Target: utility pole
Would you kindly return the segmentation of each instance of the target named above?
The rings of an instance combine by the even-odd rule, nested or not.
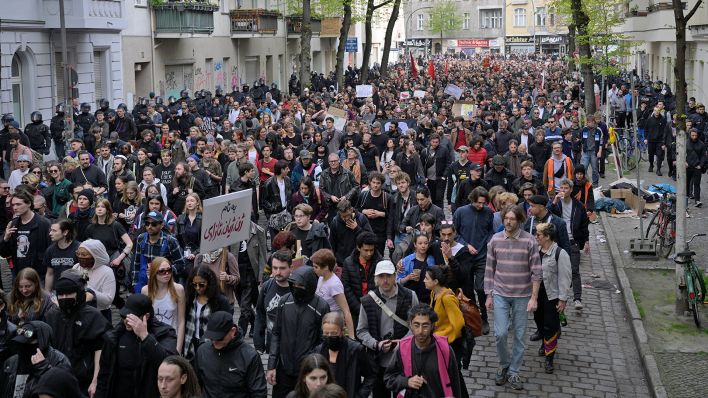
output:
[[[60,35],[62,55],[62,67],[63,77],[62,75],[64,92],[57,94],[63,96],[63,101],[66,108],[71,107],[70,100],[71,95],[70,90],[70,76],[68,62],[68,56],[66,32],[65,13],[65,0],[59,0],[60,26]]]

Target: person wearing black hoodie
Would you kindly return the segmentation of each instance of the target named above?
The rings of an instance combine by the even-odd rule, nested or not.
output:
[[[325,300],[315,294],[317,286],[318,277],[310,266],[302,266],[291,273],[288,280],[291,292],[285,295],[279,302],[274,326],[272,332],[267,370],[267,382],[273,386],[273,398],[283,398],[294,389],[297,380],[300,364],[307,354],[314,352],[316,347],[322,340],[321,324],[323,316],[331,310]]]
[[[90,395],[96,390],[98,371],[97,365],[100,360],[101,351],[103,344],[103,334],[110,329],[110,324],[100,311],[86,303],[86,295],[85,280],[80,273],[74,270],[64,271],[54,285],[58,299],[59,307],[51,308],[46,317],[46,322],[51,326],[54,333],[54,344],[56,348],[66,355],[72,364],[72,373],[77,377],[81,391]]]
[[[88,237],[86,233],[87,227],[91,224],[94,213],[93,207],[95,195],[93,189],[85,189],[78,194],[77,201],[78,209],[69,215],[69,219],[74,223],[74,233],[77,241],[85,241]]]
[[[17,334],[11,341],[15,345],[17,354],[10,357],[5,363],[3,369],[3,376],[6,381],[2,398],[29,397],[42,376],[51,368],[61,368],[70,372],[71,366],[65,355],[51,346],[52,336],[51,327],[42,321],[30,321],[17,330]]]
[[[267,398],[267,386],[260,356],[252,345],[244,342],[242,332],[233,324],[233,315],[224,311],[218,311],[211,315],[204,336],[210,343],[201,345],[197,352],[197,371],[203,387],[203,398]]]
[[[4,364],[7,359],[14,353],[10,347],[10,341],[15,337],[16,333],[17,327],[14,323],[10,322],[7,312],[7,305],[5,293],[0,288],[0,364]],[[0,371],[0,385],[5,385],[5,374]]]
[[[77,379],[69,372],[61,368],[51,368],[42,375],[33,391],[32,398],[42,398],[48,396],[54,398],[87,398],[81,391]]]
[[[156,398],[160,396],[157,384],[157,371],[162,361],[168,356],[177,354],[176,346],[177,342],[176,332],[171,326],[157,320],[154,316],[154,311],[151,301],[147,296],[140,294],[132,294],[126,301],[125,305],[120,311],[122,321],[110,331],[104,334],[104,341],[101,357],[97,389],[94,398],[108,398],[129,397]]]

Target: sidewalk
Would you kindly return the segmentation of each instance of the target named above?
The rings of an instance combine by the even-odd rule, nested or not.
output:
[[[634,259],[628,250],[630,239],[639,237],[639,218],[621,219],[613,218],[603,215],[602,220],[611,249],[612,260],[620,279],[620,287],[623,291],[627,309],[631,313],[632,331],[639,347],[643,363],[649,377],[649,384],[656,396],[680,397],[685,398],[706,396],[705,387],[702,381],[708,369],[708,332],[705,328],[708,324],[708,320],[704,320],[704,330],[698,330],[690,317],[674,315],[674,302],[675,264],[672,259],[662,259],[650,261]],[[687,236],[704,231],[708,222],[708,209],[694,207],[691,200],[688,207],[691,217],[687,221]],[[699,263],[704,270],[706,265],[704,260],[708,254],[708,240],[698,237],[691,245],[691,250],[696,251]],[[647,163],[640,163],[645,187],[654,183],[666,183],[677,186],[671,179],[646,172]],[[601,183],[606,186],[616,178],[603,179]],[[704,181],[702,185],[704,192],[708,185]],[[644,222],[646,229],[649,219],[645,217]],[[608,177],[615,172],[608,169]],[[708,316],[708,311],[704,310],[703,317]],[[666,175],[666,165],[663,170]]]

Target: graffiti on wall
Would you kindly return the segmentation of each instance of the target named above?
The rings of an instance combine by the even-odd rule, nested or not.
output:
[[[215,83],[215,87],[220,88],[224,87],[225,83],[225,74],[222,62],[216,62],[214,65]]]
[[[239,87],[241,86],[239,78],[238,66],[232,66],[231,75],[231,85],[232,91],[235,87]]]
[[[213,90],[213,87],[210,87],[213,80],[214,74],[213,70],[208,70],[204,71],[201,67],[197,67],[194,71],[194,91],[203,89],[208,90]]]

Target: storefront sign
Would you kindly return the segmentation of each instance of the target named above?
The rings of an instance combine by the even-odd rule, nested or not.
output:
[[[507,36],[505,39],[505,43],[508,44],[528,44],[533,43],[533,37],[531,36]]]
[[[430,39],[407,39],[405,43],[406,48],[407,47],[420,48],[428,48],[428,49],[432,48],[432,40]]]
[[[540,36],[540,44],[565,44],[565,37],[563,36]]]
[[[457,47],[467,48],[480,47],[489,47],[490,44],[488,39],[458,39],[457,42]]]

